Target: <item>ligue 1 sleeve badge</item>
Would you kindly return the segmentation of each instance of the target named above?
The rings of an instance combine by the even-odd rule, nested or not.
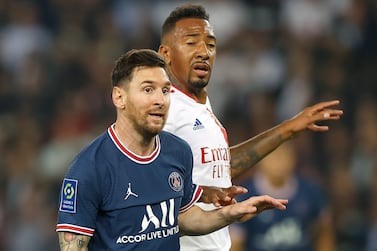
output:
[[[168,181],[170,186],[173,190],[178,192],[182,190],[183,184],[183,180],[180,174],[176,172],[172,172],[169,176]]]
[[[64,212],[75,213],[76,211],[76,203],[77,189],[77,185],[78,181],[77,180],[69,179],[64,179],[61,191],[61,198],[59,210]]]

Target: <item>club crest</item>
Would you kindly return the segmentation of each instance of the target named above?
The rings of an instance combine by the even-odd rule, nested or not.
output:
[[[168,181],[171,188],[175,191],[181,191],[183,186],[183,180],[180,174],[176,172],[172,172],[169,176]]]

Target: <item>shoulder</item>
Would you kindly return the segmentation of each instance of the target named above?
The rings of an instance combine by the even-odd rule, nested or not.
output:
[[[177,136],[176,135],[166,131],[161,131],[159,135],[160,137],[161,146],[164,152],[168,152],[172,153],[173,152],[176,156],[180,156],[184,155],[187,156],[192,155],[192,153],[190,145],[183,139]]]
[[[107,132],[107,131],[101,134],[94,139],[84,148],[82,150],[79,154],[78,156],[90,156],[95,155],[102,152],[102,151],[105,152],[107,148],[107,146],[110,142],[110,138]]]
[[[186,147],[190,148],[187,142],[183,139],[170,132],[164,130],[160,132],[159,135],[162,142],[167,142],[174,145]]]
[[[76,172],[81,171],[88,172],[86,171],[92,170],[94,171],[96,166],[103,166],[102,164],[106,162],[107,160],[111,160],[115,159],[114,155],[116,151],[114,151],[114,144],[111,143],[111,139],[106,131],[98,136],[78,153],[71,163],[70,168],[71,171],[76,170]]]

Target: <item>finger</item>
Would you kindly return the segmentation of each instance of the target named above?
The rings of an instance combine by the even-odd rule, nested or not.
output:
[[[317,111],[322,110],[326,108],[340,104],[340,101],[338,100],[333,100],[331,101],[327,101],[318,103],[312,106],[313,110]]]
[[[226,202],[230,202],[233,198],[228,195],[226,195],[226,196],[220,199],[221,200]]]
[[[248,192],[249,191],[245,188],[241,186],[233,186],[231,187],[230,187],[229,191],[229,195],[233,197],[240,194],[244,194]]]
[[[214,205],[218,207],[220,206],[224,206],[228,205],[235,204],[234,202],[234,198],[227,196],[226,196],[222,198],[217,201],[218,202],[213,203]]]
[[[230,200],[232,201],[224,202],[224,201],[219,203],[218,207],[219,206],[225,206],[235,204],[237,204],[237,201],[234,199]]]
[[[288,200],[284,199],[275,199],[269,196],[265,196],[261,198],[262,200],[258,203],[256,203],[256,205],[260,211],[266,210],[268,209],[277,208],[281,210],[285,210],[286,209],[286,205],[288,202]]]
[[[278,209],[282,210],[286,210],[288,202],[288,200],[277,200],[279,201],[278,208]]]
[[[329,127],[327,126],[321,126],[314,124],[312,124],[308,126],[309,129],[316,132],[324,132],[329,130]]]
[[[286,209],[286,205],[288,202],[289,201],[284,201],[273,199],[270,203],[264,206],[263,209],[266,210],[276,208],[281,210],[285,210]]]
[[[215,202],[213,203],[215,207],[219,207],[223,205],[218,202]]]
[[[287,205],[289,201],[286,199],[278,199],[279,202],[285,205]]]

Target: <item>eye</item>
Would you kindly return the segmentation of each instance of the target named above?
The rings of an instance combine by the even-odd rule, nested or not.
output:
[[[168,94],[170,93],[170,88],[163,88],[162,91],[162,93],[167,95]]]
[[[144,90],[145,93],[151,93],[153,90],[153,88],[151,87],[145,87]]]
[[[190,38],[191,39],[187,39],[186,42],[187,45],[195,45],[197,42],[197,40]]]

